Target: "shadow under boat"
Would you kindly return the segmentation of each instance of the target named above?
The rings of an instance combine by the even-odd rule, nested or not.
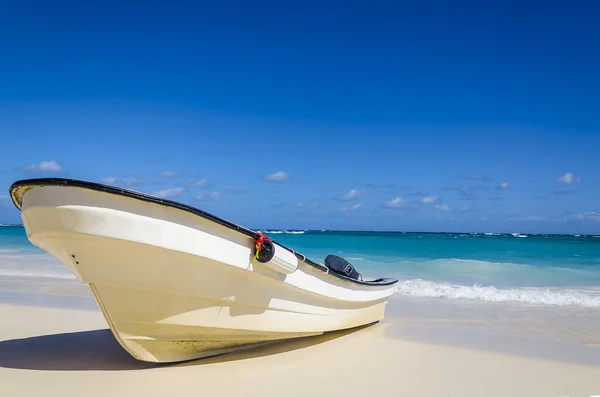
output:
[[[0,367],[18,369],[49,371],[81,371],[98,370],[103,371],[142,370],[165,366],[170,367],[204,365],[243,360],[273,355],[306,348],[346,336],[377,324],[373,323],[362,326],[345,330],[333,331],[316,336],[312,336],[269,342],[244,350],[188,361],[162,364],[145,362],[136,360],[120,346],[109,329],[95,330],[37,336],[26,338],[0,341]]]

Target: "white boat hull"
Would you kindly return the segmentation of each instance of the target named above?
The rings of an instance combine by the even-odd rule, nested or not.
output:
[[[45,183],[37,182],[15,184],[11,190],[12,199],[20,209],[28,237],[33,244],[57,257],[85,284],[89,285],[114,335],[125,350],[138,360],[153,362],[174,362],[221,354],[271,341],[321,334],[328,331],[351,328],[379,321],[383,317],[388,298],[393,293],[394,281],[363,283],[337,276],[308,260],[299,259],[297,269],[290,274],[279,273],[253,259],[255,239],[248,235],[247,229],[233,227],[167,204],[159,199],[147,200],[113,191],[105,191],[67,184]]]

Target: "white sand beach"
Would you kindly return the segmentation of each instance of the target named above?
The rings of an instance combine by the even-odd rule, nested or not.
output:
[[[377,324],[359,329],[277,343],[233,354],[171,365],[158,365],[136,361],[120,347],[109,330],[105,320],[84,287],[70,281],[13,282],[4,280],[0,285],[0,383],[1,397],[28,396],[302,396],[310,395],[337,396],[588,396],[600,393],[600,345],[596,312],[575,314],[589,331],[575,332],[555,322],[552,327],[539,326],[549,322],[543,315],[533,316],[533,312],[544,313],[544,309],[528,308],[503,312],[487,310],[484,316],[481,305],[462,306],[458,311],[456,304],[441,300],[392,299],[386,318]]]

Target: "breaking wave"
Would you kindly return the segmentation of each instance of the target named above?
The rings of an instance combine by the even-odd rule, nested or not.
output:
[[[23,277],[46,278],[71,279],[76,279],[72,272],[57,259],[45,253],[41,254],[22,253],[20,249],[2,249],[0,252],[0,277]]]
[[[289,230],[291,231],[285,230],[275,230],[269,231],[271,230],[267,230],[262,232],[269,234],[303,234],[307,232],[304,230],[298,230],[300,231],[294,230]]]
[[[395,294],[407,296],[455,299],[477,300],[491,302],[519,302],[533,304],[567,306],[600,307],[600,289],[588,288],[584,289],[552,288],[530,287],[526,288],[500,289],[490,286],[474,285],[470,286],[444,283],[438,283],[421,280],[409,280],[397,283]]]
[[[37,269],[21,270],[4,269],[0,269],[0,276],[19,277],[47,278],[66,279],[72,280],[76,280],[76,278],[73,274],[57,271]]]

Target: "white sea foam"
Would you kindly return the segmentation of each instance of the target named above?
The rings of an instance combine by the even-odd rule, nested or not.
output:
[[[275,230],[271,231],[267,230],[263,232],[269,234],[303,234],[307,231],[297,231],[279,230]]]
[[[46,253],[36,254],[28,253],[24,253],[19,250],[3,250],[0,253],[0,276],[17,277],[47,277],[63,279],[75,279],[74,275],[57,259]]]
[[[520,302],[533,304],[567,306],[600,307],[600,289],[587,288],[583,289],[553,288],[526,288],[500,289],[490,286],[472,285],[472,286],[433,282],[421,280],[409,280],[397,283],[396,290],[398,295],[452,299],[459,299],[476,300],[492,302]]]
[[[529,237],[525,234],[517,233],[512,233],[510,234],[514,237],[521,238],[526,238]]]
[[[0,276],[17,277],[30,277],[53,278],[58,278],[64,280],[75,280],[77,279],[72,273],[68,273],[59,271],[45,270],[41,269],[25,269],[21,270],[9,269],[0,269]]]
[[[23,252],[22,251],[21,249],[0,249],[0,254],[4,254],[11,253],[11,254]]]

